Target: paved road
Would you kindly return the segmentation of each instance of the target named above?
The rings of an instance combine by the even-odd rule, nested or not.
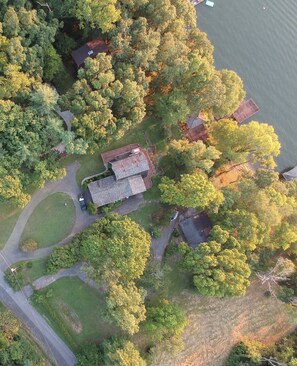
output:
[[[173,231],[177,221],[177,217],[175,220],[171,221],[169,226],[168,226],[162,231],[162,235],[160,238],[156,239],[152,239],[152,243],[151,246],[153,250],[156,260],[161,261],[163,257],[166,248],[168,244]]]

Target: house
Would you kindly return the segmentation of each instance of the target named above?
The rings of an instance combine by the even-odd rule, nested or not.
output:
[[[127,146],[104,153],[101,156],[105,167],[110,170],[111,175],[88,184],[88,192],[93,203],[98,207],[100,207],[144,192],[152,186],[151,178],[155,171],[154,167],[146,150],[139,147],[139,144],[132,144]]]
[[[208,137],[207,130],[204,124],[205,122],[202,112],[198,114],[196,113],[188,117],[187,122],[187,131],[186,136],[190,143],[199,140],[204,140]]]
[[[212,227],[212,224],[209,217],[206,213],[203,212],[191,217],[180,220],[179,225],[181,229],[183,235],[188,244],[194,249],[201,243],[208,240],[209,233]]]
[[[90,41],[85,44],[71,53],[72,57],[78,68],[83,65],[86,58],[89,57],[95,58],[98,53],[107,53],[108,51],[108,42],[104,40],[100,39],[95,39],[97,40]]]

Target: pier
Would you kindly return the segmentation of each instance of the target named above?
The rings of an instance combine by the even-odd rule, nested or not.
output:
[[[253,99],[247,99],[249,100],[244,100],[240,105],[238,109],[233,113],[232,118],[233,118],[240,124],[252,116],[260,110],[260,109]]]

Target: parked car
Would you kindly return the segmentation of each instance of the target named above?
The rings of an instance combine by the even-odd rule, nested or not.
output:
[[[172,221],[176,220],[179,214],[179,212],[177,211],[175,211],[172,213],[171,220]]]
[[[84,194],[79,194],[78,196],[78,200],[80,204],[81,210],[86,210],[87,208],[84,196],[82,195]]]

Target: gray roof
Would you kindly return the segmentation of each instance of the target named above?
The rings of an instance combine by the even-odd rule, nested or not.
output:
[[[185,238],[189,245],[194,249],[201,243],[206,242],[208,238],[209,232],[212,226],[210,219],[206,213],[200,213],[200,214],[190,218],[184,220],[179,223]]]
[[[88,184],[88,188],[93,202],[97,207],[100,207],[120,200],[146,191],[143,179],[140,175],[135,175],[137,176],[130,177],[117,181],[114,176],[110,176]]]
[[[291,180],[297,178],[297,166],[287,172],[283,173],[283,176],[285,180]]]
[[[148,172],[149,168],[149,163],[145,154],[141,151],[137,153],[122,159],[111,162],[112,168],[113,171],[117,180],[123,179],[132,176]]]
[[[97,40],[90,41],[85,44],[79,48],[71,52],[72,57],[76,63],[77,67],[80,67],[84,62],[87,57],[94,57],[99,53],[106,53],[108,50],[108,46],[104,40],[100,39],[95,39]]]
[[[191,129],[204,124],[205,121],[198,117],[200,116],[196,115],[198,114],[196,113],[192,115],[187,119],[187,125],[189,129]]]

